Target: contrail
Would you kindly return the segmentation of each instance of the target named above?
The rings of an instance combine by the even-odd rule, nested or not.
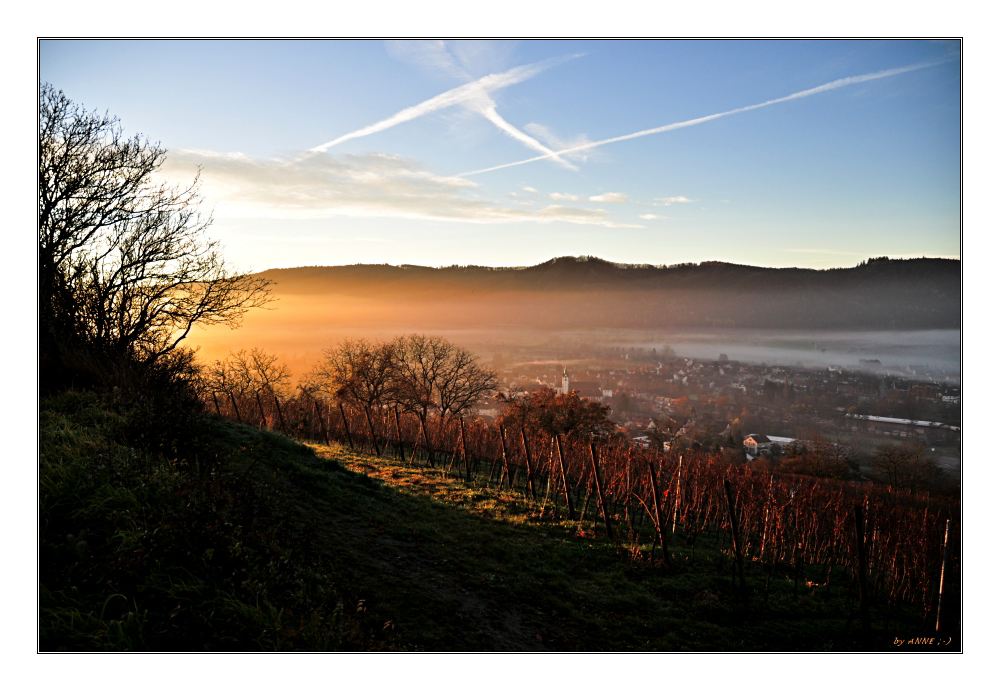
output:
[[[374,124],[341,136],[309,150],[315,153],[321,153],[338,144],[348,140],[366,136],[414,119],[431,112],[482,98],[485,93],[524,81],[555,65],[580,56],[570,55],[514,68],[502,73],[492,74],[450,90],[417,105],[402,110],[390,117]],[[556,153],[546,149],[545,158],[558,157]],[[536,150],[542,145],[537,143]]]
[[[543,153],[545,158],[549,158],[576,172],[579,168],[560,157],[558,153],[553,151],[529,135],[519,130],[502,118],[496,111],[496,104],[490,99],[490,105],[480,108],[475,108],[475,112],[479,113],[508,135],[534,149]]]
[[[829,82],[813,88],[756,104],[693,119],[670,124],[629,134],[567,148],[554,152],[555,156],[593,148],[607,144],[650,135],[691,126],[727,116],[813,95],[819,93],[858,83],[889,77],[950,62],[951,58],[885,70],[878,72],[844,78]],[[456,177],[469,176],[524,164],[553,157],[547,154],[527,159],[460,174]]]

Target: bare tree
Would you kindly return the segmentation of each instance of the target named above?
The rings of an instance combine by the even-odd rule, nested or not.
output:
[[[913,491],[931,490],[941,481],[943,473],[930,456],[925,445],[918,443],[913,443],[898,445],[886,443],[877,447],[870,462],[871,478],[878,482]]]
[[[499,383],[495,371],[478,365],[478,358],[469,351],[454,345],[435,384],[438,408],[443,423],[475,407],[483,398],[497,390]]]
[[[390,401],[394,381],[395,349],[393,343],[371,342],[363,339],[345,340],[337,347],[324,351],[324,359],[309,377],[320,390],[337,399],[350,401],[362,405],[376,455],[380,454],[375,423],[376,413]]]
[[[325,350],[323,359],[309,377],[311,384],[329,396],[354,402],[364,406],[369,412],[389,402],[394,380],[394,365],[396,360],[392,343],[371,342],[364,339],[342,341],[337,347]]]
[[[197,176],[190,186],[179,188],[155,181],[153,175],[165,160],[166,151],[138,135],[126,139],[116,117],[87,111],[47,84],[40,87],[39,154],[39,268],[41,349],[56,349],[62,343],[88,347],[99,353],[150,363],[177,348],[196,323],[238,325],[247,309],[264,305],[269,300],[268,281],[229,270],[219,253],[217,243],[204,237],[212,219],[200,216]]]
[[[279,363],[279,357],[256,347],[249,351],[243,350],[233,353],[223,361],[217,361],[208,368],[209,387],[216,391],[242,396],[263,393],[270,393],[274,395],[285,394],[291,373],[286,365]]]
[[[495,372],[478,364],[478,358],[468,351],[442,338],[413,334],[394,341],[394,351],[396,355],[394,397],[406,409],[416,414],[426,426],[430,412],[436,411],[439,417],[439,434],[451,419],[468,411],[496,390],[499,384]]]
[[[434,386],[446,360],[447,344],[443,339],[414,334],[394,340],[396,356],[394,371],[393,392],[394,399],[404,410],[416,414],[423,424],[427,423],[430,411],[438,407],[434,398]]]

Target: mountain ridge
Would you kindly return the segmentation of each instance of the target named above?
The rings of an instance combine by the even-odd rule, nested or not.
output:
[[[829,269],[771,268],[714,261],[666,266],[620,264],[593,257],[559,257],[530,267],[449,266],[436,268],[412,265],[364,264],[273,269],[256,274],[273,281],[276,294],[331,302],[345,297],[368,305],[371,319],[392,322],[417,308],[431,311],[435,322],[450,321],[462,326],[497,324],[550,325],[554,317],[567,326],[649,327],[690,326],[793,328],[959,328],[961,321],[961,260],[931,258],[913,259],[873,258],[854,267]]]

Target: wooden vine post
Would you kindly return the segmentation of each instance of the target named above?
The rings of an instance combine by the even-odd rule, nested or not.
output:
[[[537,500],[531,456],[525,433],[523,426],[520,431],[520,434],[526,462],[527,476],[530,492],[533,500]]]
[[[861,505],[855,505],[854,509],[856,529],[857,551],[857,564],[862,623],[865,634],[869,634],[870,628],[869,598],[867,577],[868,573],[868,560],[866,540],[866,524]]]
[[[942,605],[945,577],[948,555],[948,544],[951,520],[947,519],[944,534],[942,557],[939,586],[938,599],[935,628],[935,632],[940,632],[941,624]]]
[[[664,563],[670,565],[670,557],[666,542],[665,529],[661,506],[661,499],[654,465],[651,460],[648,465],[653,493],[656,522],[656,528],[659,538],[663,554]]]
[[[364,411],[371,436],[373,448],[377,457],[381,457],[381,452],[379,448],[373,423],[368,406],[364,406]]]
[[[268,426],[266,417],[259,394],[259,391],[255,393],[255,397],[258,404],[259,411],[261,415],[261,426],[266,427]]]
[[[314,398],[314,405],[320,424],[321,431],[326,445],[329,446],[330,442],[329,436],[327,430],[318,402]]]
[[[396,432],[397,441],[400,459],[400,462],[405,462],[405,453],[404,444],[402,436],[398,410],[398,406],[394,406],[393,410]]]
[[[677,479],[673,500],[673,516],[671,533],[676,534],[677,527],[680,508],[681,486],[681,475],[683,464],[683,455],[678,458]]]
[[[467,450],[467,443],[466,432],[464,422],[464,418],[460,416],[459,419],[460,425],[461,441],[463,460],[464,464],[465,478],[466,482],[470,482],[470,472],[468,455]]]
[[[278,397],[273,394],[275,404],[278,415],[280,427],[283,432],[287,433],[285,422]]]
[[[428,462],[430,467],[434,467],[434,457],[433,450],[427,428],[425,419],[422,416],[420,419],[421,427],[424,443],[428,456]],[[416,445],[413,452],[416,453]]]
[[[353,452],[354,448],[353,441],[350,432],[348,420],[342,403],[338,403],[339,409],[341,413],[343,423],[346,437],[347,437],[349,447]]]
[[[509,489],[513,489],[513,484],[509,466],[505,431],[502,423],[498,425],[501,442],[501,446],[503,465],[503,474],[506,475]],[[502,486],[503,482],[503,476],[501,476],[499,485]]]
[[[595,444],[592,442],[589,446],[594,476],[598,492],[598,496],[608,538],[613,538],[613,533],[603,487],[603,483],[600,474],[598,461],[598,457]]]
[[[571,521],[574,515],[573,507],[569,489],[567,472],[561,439],[557,434],[555,437],[560,467],[565,501],[567,506],[568,513]]]
[[[733,548],[735,554],[742,600],[746,603],[747,595],[747,590],[743,564],[742,541],[741,532],[731,485],[730,480],[724,480],[724,487],[726,493],[729,517],[730,517]]]

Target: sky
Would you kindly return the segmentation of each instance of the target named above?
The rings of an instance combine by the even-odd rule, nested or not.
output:
[[[670,264],[715,260],[763,266],[823,268],[854,265],[870,257],[960,257],[961,67],[958,41],[905,40],[599,41],[43,41],[39,49],[39,77],[84,106],[117,115],[126,133],[140,132],[169,150],[161,175],[181,185],[201,170],[203,209],[215,218],[209,233],[223,243],[227,260],[241,270],[362,263],[523,266],[566,255],[589,255],[625,263]]]

